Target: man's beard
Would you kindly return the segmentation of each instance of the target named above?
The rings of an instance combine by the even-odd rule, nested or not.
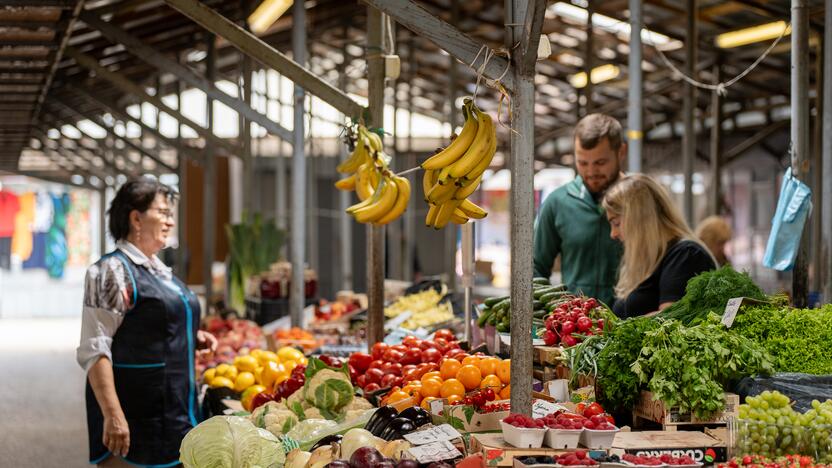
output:
[[[587,187],[590,191],[591,195],[596,199],[600,199],[611,186],[616,182],[617,182],[620,177],[620,171],[616,171],[610,179],[602,185],[602,187],[596,191],[593,191]]]

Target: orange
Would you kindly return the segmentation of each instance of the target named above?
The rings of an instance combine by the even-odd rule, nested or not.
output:
[[[452,395],[463,395],[465,392],[465,387],[459,380],[451,378],[453,379],[448,379],[443,382],[440,389],[440,393],[441,397],[446,398]]]
[[[444,360],[443,361],[440,368],[440,375],[442,379],[446,379],[455,378],[456,375],[459,369],[462,365],[458,360],[449,358]]]
[[[482,378],[480,369],[474,365],[463,365],[457,373],[456,379],[462,383],[465,386],[466,390],[472,390],[480,386]]]
[[[401,389],[404,391],[412,394],[412,392],[421,390],[421,382],[417,381],[412,381],[414,382],[409,382]]]
[[[478,366],[483,376],[495,375],[498,366],[500,362],[500,359],[492,357],[487,357],[479,360]]]
[[[387,403],[390,404],[409,398],[411,398],[409,394],[401,390],[396,391],[392,392],[387,396]]]
[[[449,395],[447,398],[447,400],[448,404],[452,404],[460,401],[464,398],[463,397],[459,395]]]
[[[443,384],[442,382],[435,378],[433,378],[422,381],[422,385],[421,390],[419,390],[421,397],[438,397]]]
[[[511,387],[510,385],[506,385],[499,393],[500,399],[510,399],[510,391]]]
[[[501,381],[497,376],[493,375],[487,375],[481,380],[480,388],[491,388],[495,393],[499,393],[499,392],[503,385]]]
[[[466,356],[461,362],[463,366],[468,365],[472,365],[477,366],[480,360],[481,360],[480,357],[474,356]]]
[[[502,361],[498,364],[496,374],[499,378],[504,384],[510,384],[510,359]]]
[[[425,409],[425,410],[430,411],[430,402],[437,399],[436,397],[426,397],[422,399],[420,406]]]
[[[433,378],[438,379],[442,379],[441,375],[439,371],[432,371],[424,374],[420,379],[423,384],[425,380],[427,380]]]

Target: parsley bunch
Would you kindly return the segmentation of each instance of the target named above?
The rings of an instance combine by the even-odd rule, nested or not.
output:
[[[640,395],[640,384],[638,376],[631,370],[631,366],[638,358],[642,349],[642,343],[647,332],[656,329],[659,325],[657,321],[648,317],[638,317],[623,321],[606,335],[608,343],[597,353],[597,368],[599,377],[598,400],[606,409],[631,409]]]
[[[710,322],[688,328],[677,321],[660,321],[658,327],[645,333],[640,354],[631,367],[639,382],[646,385],[656,398],[664,401],[671,406],[677,406],[684,412],[690,411],[704,418],[724,408],[723,390],[742,377],[759,374],[769,374],[773,372],[772,358],[764,348],[750,339],[730,331],[720,324]]]

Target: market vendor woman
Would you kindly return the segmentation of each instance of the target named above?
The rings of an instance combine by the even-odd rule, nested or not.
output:
[[[187,432],[198,423],[194,361],[196,352],[212,352],[216,347],[216,339],[209,333],[199,330],[200,308],[195,296],[156,255],[163,248],[174,225],[172,212],[175,191],[152,177],[128,180],[118,191],[109,210],[109,230],[116,243],[115,251],[103,257],[89,268],[86,275],[81,337],[77,353],[77,361],[87,371],[86,404],[91,463],[111,467],[115,466],[148,465],[163,467],[178,465],[180,442]]]
[[[614,313],[621,318],[650,315],[663,309],[683,297],[688,280],[702,272],[715,269],[716,263],[712,255],[687,225],[665,189],[650,177],[642,174],[632,174],[621,179],[609,189],[602,202],[611,227],[611,237],[623,242],[624,252],[615,289],[617,299],[613,307]]]

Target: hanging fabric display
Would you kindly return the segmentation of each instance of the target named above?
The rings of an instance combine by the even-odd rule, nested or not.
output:
[[[772,227],[763,259],[763,266],[780,271],[788,271],[792,269],[796,258],[805,224],[812,210],[811,189],[805,184],[794,177],[791,168],[788,168],[785,173],[775,214],[772,220]]]

